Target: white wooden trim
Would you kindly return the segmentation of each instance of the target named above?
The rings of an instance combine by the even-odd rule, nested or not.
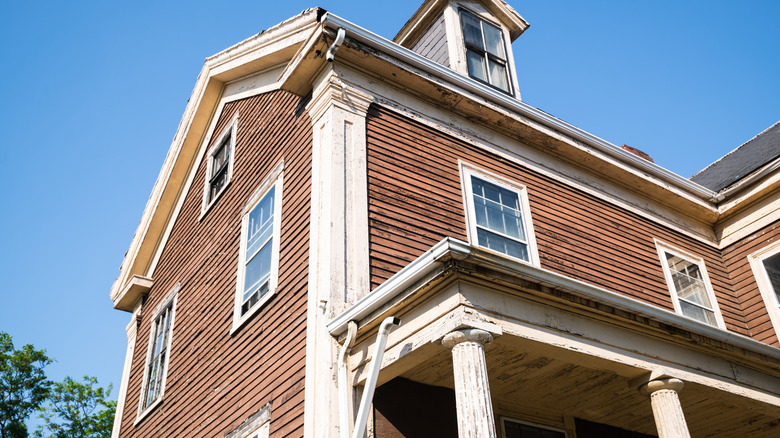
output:
[[[461,186],[464,202],[468,237],[470,244],[506,257],[513,257],[479,245],[477,237],[477,228],[473,198],[471,175],[502,187],[508,188],[518,194],[524,229],[527,241],[529,260],[516,259],[519,261],[539,267],[540,263],[533,226],[529,201],[526,187],[519,183],[481,169],[459,160],[459,165],[461,177]]]
[[[237,110],[221,133],[216,141],[208,151],[207,167],[204,179],[204,184],[201,214],[198,220],[201,220],[210,209],[227,189],[232,179],[234,158],[236,149],[239,113]],[[221,146],[227,136],[230,136],[229,145],[229,151],[227,175],[227,180],[221,189],[215,194],[213,198],[209,199],[210,187],[211,189],[210,181],[213,168],[213,164],[214,156]]]
[[[772,244],[765,247],[749,255],[748,259],[755,278],[764,303],[776,334],[780,337],[780,302],[778,302],[776,294],[770,282],[765,268],[762,263],[765,259],[780,253],[780,241],[777,241]]]
[[[284,163],[280,162],[252,195],[242,211],[240,249],[237,270],[237,278],[233,317],[233,322],[230,332],[231,336],[274,295],[278,285],[279,251],[280,247],[283,191],[283,171]],[[247,239],[248,221],[249,214],[257,204],[272,188],[275,190],[273,228],[271,263],[268,292],[243,315],[239,314],[243,303],[244,284],[246,267],[245,263]]]
[[[658,240],[654,239],[667,286],[671,296],[673,305],[676,313],[685,318],[696,320],[685,315],[682,310],[672,276],[671,272],[667,263],[665,253],[670,253],[694,263],[697,264],[702,274],[702,279],[705,285],[706,293],[712,304],[712,310],[716,319],[717,327],[724,329],[726,328],[710,279],[707,272],[704,260],[698,256],[679,249]]]
[[[167,353],[163,367],[161,386],[160,393],[156,400],[148,406],[144,407],[145,395],[147,391],[148,379],[148,369],[151,358],[155,332],[151,328],[149,331],[149,340],[148,344],[145,364],[143,370],[143,377],[139,400],[137,416],[134,425],[139,423],[163,401],[165,392],[167,377],[171,356],[171,350],[176,312],[176,307],[180,285],[178,282],[164,299],[158,305],[155,309],[150,320],[150,324],[154,324],[155,320],[159,317],[163,310],[170,305],[171,309],[169,330],[166,347]]]

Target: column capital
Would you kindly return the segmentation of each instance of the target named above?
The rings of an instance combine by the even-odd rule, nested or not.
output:
[[[667,378],[661,378],[652,380],[639,386],[638,390],[641,394],[649,396],[657,391],[666,390],[670,390],[678,393],[684,388],[684,382],[676,378],[671,377]]]
[[[456,345],[465,342],[476,342],[483,345],[490,343],[493,339],[493,336],[488,332],[484,330],[473,328],[464,328],[449,333],[442,338],[442,345],[450,350]]]
[[[375,97],[344,81],[335,71],[332,70],[327,72],[319,78],[312,92],[312,99],[307,105],[307,109],[313,122],[315,122],[323,116],[330,107],[335,106],[349,113],[352,113],[362,117],[366,116],[368,109]]]

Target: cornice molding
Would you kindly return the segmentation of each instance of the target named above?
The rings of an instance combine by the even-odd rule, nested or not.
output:
[[[365,117],[371,104],[373,103],[374,97],[360,90],[349,85],[340,78],[335,70],[330,69],[321,76],[313,92],[311,101],[307,104],[306,108],[309,113],[313,123],[315,123],[332,107],[336,107],[359,116]]]

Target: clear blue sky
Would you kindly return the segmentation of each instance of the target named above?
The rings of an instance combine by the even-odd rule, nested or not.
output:
[[[1,2],[0,68],[4,92],[0,102],[2,210],[0,217],[0,292],[0,330],[11,333],[16,344],[32,343],[58,360],[48,370],[52,378],[93,374],[104,384],[114,382],[117,396],[126,345],[125,329],[130,314],[114,310],[108,296],[205,58],[316,4],[380,35],[392,38],[423,0],[380,1],[228,1],[144,2],[76,1]],[[780,25],[780,1],[612,1],[512,0],[508,2],[532,24],[514,45],[522,100],[618,145],[626,143],[652,155],[658,164],[687,177],[780,119]]]

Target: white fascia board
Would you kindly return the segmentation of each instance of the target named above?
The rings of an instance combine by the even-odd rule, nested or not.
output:
[[[715,340],[725,344],[776,360],[780,360],[780,349],[755,340],[751,338],[689,319],[639,300],[550,271],[485,251],[453,238],[445,238],[354,305],[328,323],[327,328],[334,337],[345,333],[349,321],[359,321],[391,301],[418,281],[442,266],[441,258],[449,255],[458,260],[467,260],[472,263],[503,271],[533,283],[559,290],[570,292],[578,296],[632,313],[643,315],[655,321]]]
[[[598,137],[550,115],[542,111],[466,76],[460,74],[397,44],[330,13],[326,13],[321,19],[322,23],[334,29],[343,28],[347,33],[347,37],[376,48],[397,59],[464,90],[561,133],[591,148],[596,152],[615,159],[614,164],[630,172],[645,177],[651,176],[658,179],[666,189],[674,188],[708,208],[714,210],[712,200],[716,196],[715,192],[655,164],[634,155]]]
[[[129,248],[120,267],[120,272],[111,289],[110,296],[114,298],[118,295],[132,275],[150,276],[158,254],[164,245],[169,226],[178,214],[179,198],[187,192],[179,187],[171,200],[160,203],[167,190],[184,145],[188,138],[196,116],[203,110],[209,111],[208,118],[215,117],[215,108],[201,108],[205,100],[219,106],[222,85],[228,80],[232,79],[229,69],[235,72],[234,76],[246,75],[241,68],[249,64],[270,51],[297,44],[307,39],[309,30],[317,24],[318,9],[308,9],[300,14],[206,59],[204,66],[199,74],[194,88],[165,159]],[[147,238],[151,223],[158,214],[164,214],[167,218],[158,237],[157,247],[152,253],[142,272],[131,272],[135,266],[138,254]],[[183,172],[183,181],[176,181],[181,185],[186,183],[191,163]],[[204,126],[207,130],[211,123],[205,123]],[[201,132],[196,147],[200,146]],[[194,154],[195,160],[200,155]]]

